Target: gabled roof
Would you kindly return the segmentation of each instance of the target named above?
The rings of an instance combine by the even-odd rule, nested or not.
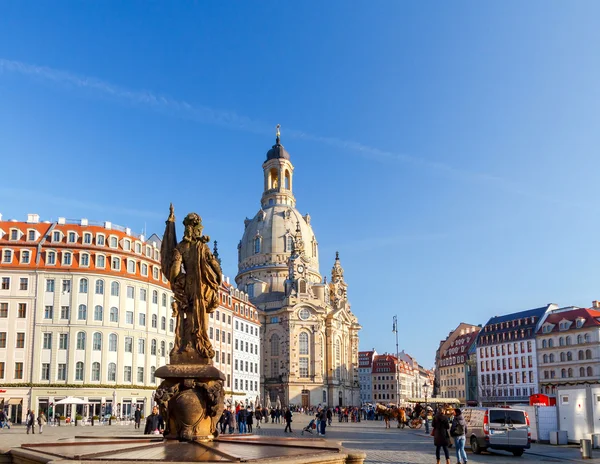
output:
[[[600,326],[600,311],[589,308],[579,308],[570,311],[551,313],[540,327],[537,333],[542,333],[542,326],[548,324],[553,324],[554,326],[551,331],[545,333],[560,332],[565,332],[560,330],[559,325],[561,321],[566,320],[574,322],[578,319],[582,318],[586,320],[581,328],[596,327]],[[566,330],[577,329],[576,325],[574,324]]]

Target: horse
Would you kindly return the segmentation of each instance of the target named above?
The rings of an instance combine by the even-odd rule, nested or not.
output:
[[[376,405],[376,410],[377,414],[382,416],[386,424],[386,428],[390,428],[390,420],[397,420],[398,422],[397,428],[404,428],[406,421],[406,416],[404,408],[399,408],[395,407],[389,408],[378,403]]]

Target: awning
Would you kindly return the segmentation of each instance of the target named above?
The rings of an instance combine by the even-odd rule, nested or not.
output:
[[[440,404],[458,404],[461,402],[456,398],[437,398],[432,398],[407,398],[404,402],[415,403],[419,403]]]
[[[7,403],[9,405],[18,405],[22,404],[22,398],[10,398]]]

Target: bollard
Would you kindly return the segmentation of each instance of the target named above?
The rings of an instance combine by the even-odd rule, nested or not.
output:
[[[580,450],[582,455],[582,459],[591,459],[592,457],[592,443],[590,439],[581,439],[580,442]]]

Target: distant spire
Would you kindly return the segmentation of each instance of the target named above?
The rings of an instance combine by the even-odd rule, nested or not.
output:
[[[276,129],[276,144],[279,145],[280,143],[280,124],[277,124]]]
[[[216,239],[214,242],[213,255],[220,265],[222,264],[221,261],[221,260],[219,257],[217,243]]]
[[[339,251],[336,251],[336,259],[335,257],[336,261],[339,261]]]

